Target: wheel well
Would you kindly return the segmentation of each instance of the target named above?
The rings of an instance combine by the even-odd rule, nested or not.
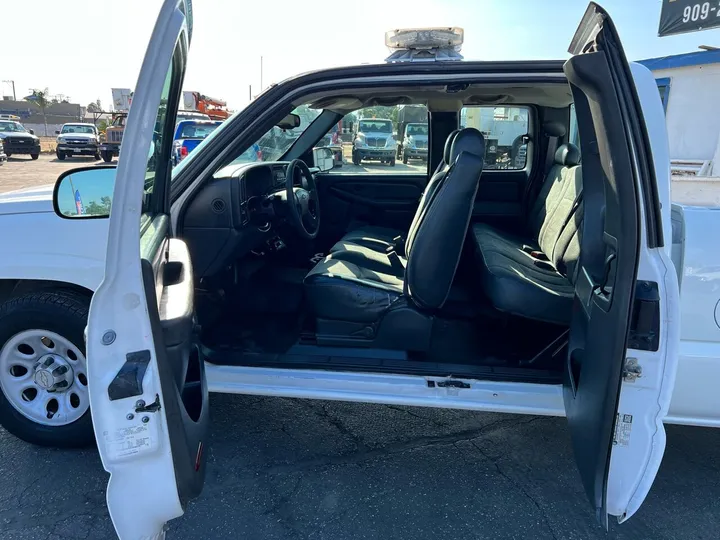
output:
[[[42,290],[51,290],[55,291],[62,290],[67,290],[75,292],[87,297],[88,299],[92,297],[93,291],[81,286],[74,284],[60,281],[46,280],[1,279],[0,280],[0,304],[9,298],[31,292]]]

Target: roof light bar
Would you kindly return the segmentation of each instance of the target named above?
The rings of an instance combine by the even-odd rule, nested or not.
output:
[[[392,52],[385,62],[432,61],[463,60],[460,52],[464,39],[464,29],[457,27],[443,27],[441,28],[431,28],[397,29],[386,32],[385,37],[386,45]]]

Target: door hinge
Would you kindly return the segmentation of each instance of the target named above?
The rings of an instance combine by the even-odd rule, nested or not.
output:
[[[642,376],[642,368],[636,358],[626,358],[626,360],[623,369],[623,380],[626,382],[634,382]]]
[[[636,284],[628,336],[628,348],[640,350],[657,351],[659,347],[660,321],[660,299],[658,283],[650,281],[638,281]]]

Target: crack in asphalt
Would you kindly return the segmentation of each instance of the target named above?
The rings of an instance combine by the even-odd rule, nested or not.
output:
[[[546,512],[539,503],[525,487],[513,478],[502,469],[495,459],[483,450],[475,441],[475,439],[469,439],[468,442],[489,462],[493,465],[498,474],[508,481],[511,485],[526,497],[537,509],[545,525],[552,536],[555,540],[559,540],[551,524],[548,516]]]
[[[359,451],[351,454],[327,456],[305,460],[290,464],[269,465],[265,470],[270,474],[285,474],[336,465],[345,465],[361,463],[366,461],[433,446],[448,445],[477,438],[508,426],[517,425],[526,425],[548,417],[533,417],[529,420],[519,422],[517,418],[507,419],[500,419],[475,429],[465,430],[452,434],[433,436],[425,436],[410,440],[391,444],[380,448],[369,449],[363,444]]]

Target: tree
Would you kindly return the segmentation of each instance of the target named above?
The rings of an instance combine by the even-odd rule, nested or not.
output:
[[[45,136],[48,136],[47,128],[46,109],[50,103],[49,96],[49,92],[48,88],[46,88],[41,90],[37,89],[31,89],[31,100],[37,104],[40,108],[43,116],[44,124]]]
[[[104,196],[100,198],[100,203],[93,200],[88,203],[85,207],[85,214],[90,215],[109,215],[111,208],[111,196]]]
[[[96,102],[92,102],[88,104],[86,108],[87,112],[94,113],[99,113],[103,110],[102,109],[99,98]]]

